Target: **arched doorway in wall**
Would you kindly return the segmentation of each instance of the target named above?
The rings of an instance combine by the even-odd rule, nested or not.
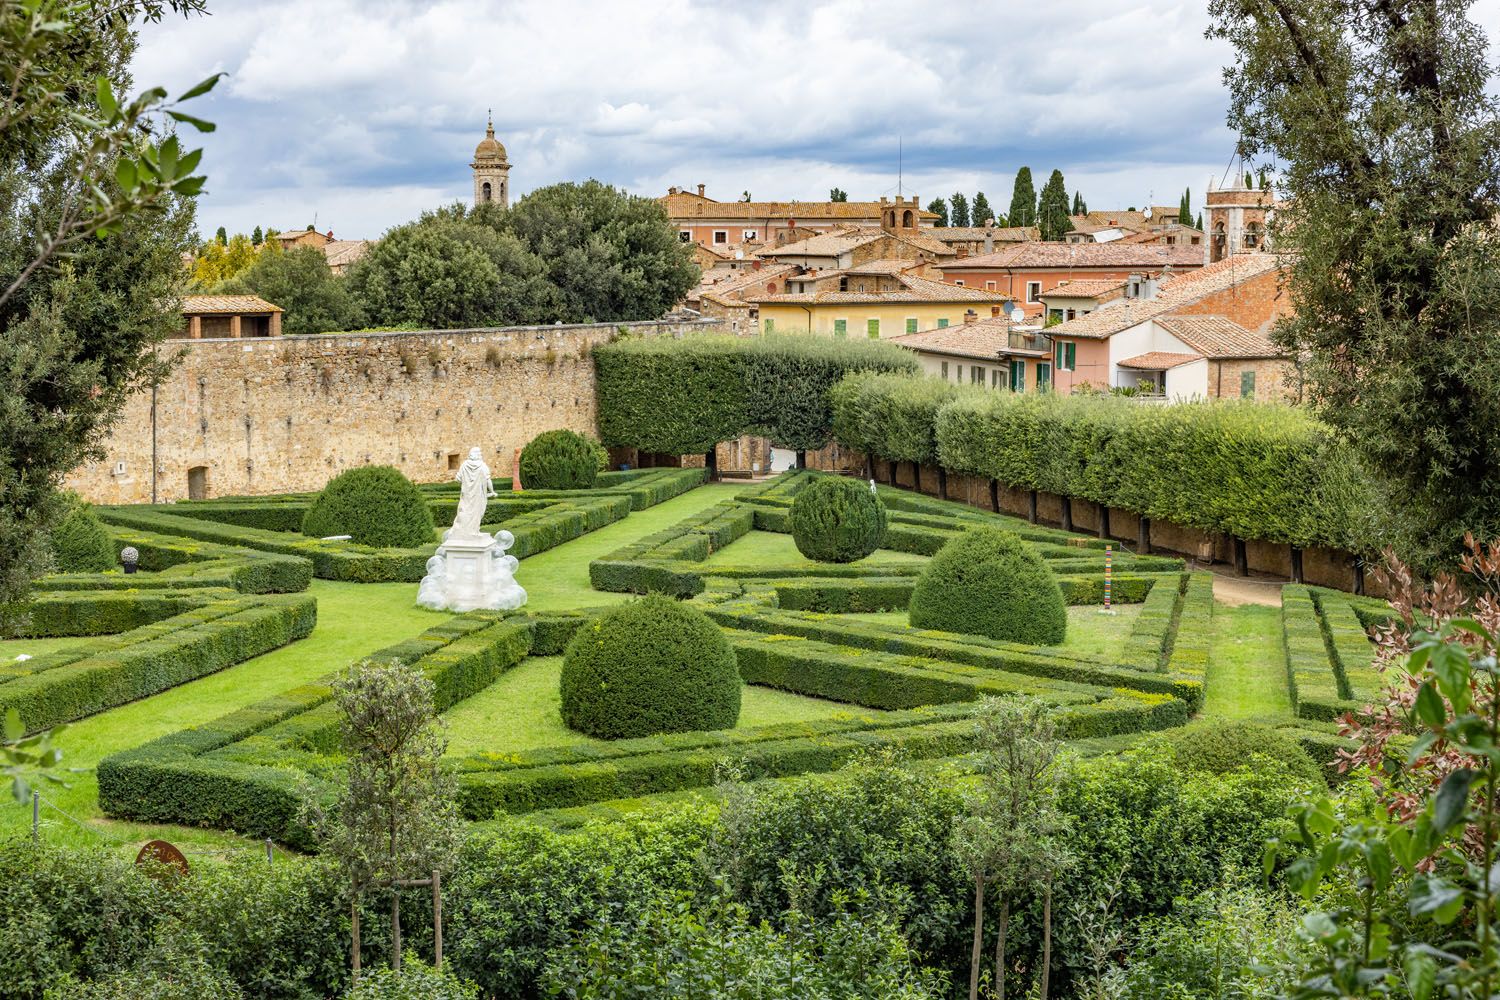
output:
[[[208,468],[204,466],[196,466],[188,469],[187,476],[188,500],[203,500],[208,498],[208,484],[207,480]]]

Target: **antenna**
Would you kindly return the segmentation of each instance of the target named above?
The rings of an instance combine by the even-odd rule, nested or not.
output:
[[[903,190],[902,186],[903,178],[904,141],[902,135],[898,133],[898,198],[903,194]]]

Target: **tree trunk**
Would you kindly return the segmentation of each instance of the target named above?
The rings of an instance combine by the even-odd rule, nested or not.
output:
[[[399,891],[392,885],[392,906],[391,913],[392,935],[392,956],[391,965],[393,969],[399,971],[401,967],[401,940]]]
[[[798,470],[803,470],[807,468],[806,451],[805,449],[798,449],[796,452],[796,466]]]
[[[1043,949],[1040,988],[1040,1000],[1048,1000],[1050,977],[1051,945],[1051,919],[1052,885],[1050,877],[1045,884],[1044,893],[1043,922]]]
[[[999,485],[997,480],[991,479],[989,483],[989,492],[992,511],[995,513],[1000,513]]]
[[[1036,490],[1030,490],[1028,496],[1028,521],[1033,524],[1037,523],[1038,517],[1038,496]]]
[[[1241,577],[1248,576],[1248,567],[1246,541],[1238,537],[1233,537],[1233,550],[1234,570],[1236,575]]]
[[[361,969],[361,936],[359,903],[357,897],[351,906],[351,926],[352,936],[351,951],[353,979],[357,984]]]
[[[943,466],[939,465],[938,470],[938,494],[940,499],[944,500],[948,500],[947,481],[947,475],[946,470]]]
[[[1357,596],[1364,596],[1365,592],[1365,582],[1364,563],[1362,558],[1356,557],[1353,563],[1353,593]]]
[[[914,480],[913,488],[915,492],[921,494],[921,481],[920,477],[921,471],[920,462],[912,461],[912,465]]]
[[[983,918],[985,889],[983,879],[975,879],[975,911],[971,957],[971,968],[969,990],[970,1000],[978,1000],[980,964],[982,949]]]
[[[892,487],[898,486],[897,467],[896,461],[892,460],[887,460],[888,468],[888,484]]]
[[[1005,967],[1009,909],[1009,896],[1002,896],[1000,909],[994,965],[995,969],[993,987],[995,1000],[1005,1000],[1006,981]]]

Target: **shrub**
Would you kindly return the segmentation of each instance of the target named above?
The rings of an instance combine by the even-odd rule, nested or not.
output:
[[[73,498],[73,503],[51,534],[51,544],[57,570],[61,572],[103,572],[116,566],[116,549],[104,526],[89,504]]]
[[[1283,765],[1288,772],[1304,778],[1313,786],[1325,783],[1325,774],[1296,739],[1279,731],[1254,723],[1217,720],[1211,723],[1189,726],[1162,736],[1163,741],[1170,747],[1174,763],[1182,770],[1214,775],[1221,775],[1254,763],[1257,757],[1273,759]]]
[[[357,985],[344,994],[345,1000],[476,1000],[479,991],[475,985],[459,978],[446,969],[434,969],[409,955],[404,959],[402,969],[398,972],[384,966],[362,975]]]
[[[789,522],[796,546],[803,555],[816,561],[846,563],[864,558],[880,547],[885,538],[887,523],[885,508],[877,495],[862,481],[833,477],[819,477],[797,494],[790,511]]]
[[[1028,543],[1012,533],[997,528],[983,527],[971,529],[948,542],[934,557],[918,579],[908,608],[912,627],[982,635],[993,639],[1033,645],[1057,645],[1065,639],[1067,623],[1066,608],[1059,588],[1045,562]]]
[[[611,609],[580,629],[566,649],[560,684],[562,718],[570,728],[601,738],[615,739],[681,731],[731,729],[738,721],[742,687],[732,648],[722,632],[702,612],[657,594]]]
[[[428,545],[433,541],[433,519],[426,500],[420,490],[395,468],[384,466],[366,466],[345,471],[331,480],[317,496],[302,521],[302,534],[316,538],[348,534],[355,543],[378,547],[409,548]]]
[[[598,472],[607,464],[607,455],[599,444],[591,438],[565,429],[544,432],[533,439],[523,448],[520,458],[520,475],[523,486],[528,489],[572,490],[594,488]]]

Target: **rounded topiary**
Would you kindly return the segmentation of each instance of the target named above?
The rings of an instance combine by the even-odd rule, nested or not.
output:
[[[348,534],[352,541],[368,546],[410,548],[431,544],[434,539],[433,518],[426,499],[420,490],[397,469],[387,466],[366,466],[347,470],[330,480],[304,515],[302,534],[318,538]]]
[[[864,558],[880,547],[886,536],[887,520],[884,505],[866,482],[839,477],[818,477],[797,493],[790,510],[789,523],[796,546],[805,557],[822,562],[851,562]]]
[[[1255,757],[1269,758],[1283,765],[1289,773],[1305,779],[1311,784],[1326,784],[1326,773],[1300,743],[1289,735],[1266,726],[1248,722],[1215,720],[1211,723],[1190,725],[1160,738],[1170,749],[1174,764],[1181,770],[1212,774],[1224,774],[1248,765],[1253,767]]]
[[[562,719],[572,729],[607,740],[662,733],[733,728],[739,717],[742,687],[733,650],[720,629],[697,609],[661,595],[651,595],[611,609],[579,629],[565,650],[560,685]]]
[[[1064,641],[1068,619],[1062,595],[1051,571],[1032,546],[1015,534],[998,528],[980,527],[966,531],[943,546],[924,569],[915,586],[909,605],[909,621],[913,627],[982,635],[994,639],[1034,645],[1054,645]]]
[[[104,526],[89,504],[74,499],[63,517],[51,533],[50,540],[56,566],[60,572],[99,572],[116,567],[116,549]]]
[[[523,448],[520,458],[520,474],[523,488],[530,489],[572,490],[593,488],[600,469],[607,463],[607,454],[599,443],[584,435],[564,429],[544,432],[536,437]]]

